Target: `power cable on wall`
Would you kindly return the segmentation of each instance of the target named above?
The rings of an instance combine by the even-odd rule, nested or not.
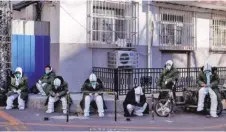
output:
[[[73,17],[61,4],[60,6],[65,12],[66,13],[76,22],[82,27],[87,30],[87,28],[82,25],[82,24],[78,22],[78,20]]]
[[[82,24],[78,22],[78,20],[73,17],[64,7],[60,5],[60,8],[62,8],[68,16],[69,16],[77,23],[83,28],[87,31],[87,28],[82,25]],[[77,43],[79,41],[80,37],[79,38],[79,39],[72,43]]]

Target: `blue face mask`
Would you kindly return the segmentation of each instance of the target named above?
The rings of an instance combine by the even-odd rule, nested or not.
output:
[[[45,74],[48,74],[50,72],[47,70],[46,69]]]
[[[18,78],[20,77],[20,74],[17,74],[15,75],[17,79]]]
[[[93,81],[92,83],[91,81],[91,85],[95,90],[97,82]]]

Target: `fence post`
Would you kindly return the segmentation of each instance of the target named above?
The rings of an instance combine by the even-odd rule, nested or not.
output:
[[[118,76],[118,68],[115,68],[114,71],[114,91],[117,92],[117,98],[118,100],[119,92],[119,86],[118,79],[119,81]]]

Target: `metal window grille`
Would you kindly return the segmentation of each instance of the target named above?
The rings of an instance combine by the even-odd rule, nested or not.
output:
[[[220,15],[218,15],[214,14],[212,18],[212,23],[211,27],[212,31],[212,43],[211,48],[213,49],[217,49],[226,50],[226,16]]]
[[[194,16],[193,12],[191,12],[176,10],[170,9],[160,8],[160,12],[159,16],[160,22],[159,21],[160,37],[160,45],[164,46],[165,45],[172,45],[176,46],[177,45],[194,46]]]
[[[88,11],[87,9],[88,15],[88,21],[89,39],[88,37],[89,44],[113,44],[124,47],[130,47],[138,43],[138,32],[137,34],[138,28],[138,7],[137,3],[129,1],[128,2],[124,1],[102,1],[90,0],[92,1],[88,1]]]

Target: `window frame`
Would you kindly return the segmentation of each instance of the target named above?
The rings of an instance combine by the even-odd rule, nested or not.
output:
[[[195,48],[195,28],[196,24],[195,21],[196,17],[195,16],[195,12],[191,11],[186,11],[169,8],[160,7],[159,10],[158,18],[159,20],[159,42],[160,50],[194,50]],[[167,41],[166,36],[169,36],[170,30],[173,30],[172,36]],[[164,24],[167,25],[171,24],[174,25],[173,28],[168,28],[167,26],[163,27]],[[165,31],[167,30],[167,27],[169,31]],[[172,39],[173,37],[173,41]]]
[[[216,51],[226,51],[226,16],[214,14],[212,14],[210,25],[210,34],[211,42],[210,49]],[[220,23],[223,22],[224,24]]]
[[[120,43],[122,39],[123,40],[126,40],[127,47],[130,42],[132,43],[131,46],[136,45],[138,45],[138,39],[139,33],[138,35],[139,28],[138,23],[139,25],[139,18],[138,20],[139,12],[138,3],[136,2],[131,1],[127,2],[122,2],[110,1],[110,3],[111,4],[105,7],[99,7],[98,5],[94,4],[94,0],[91,0],[91,1],[87,3],[89,9],[87,9],[87,18],[88,16],[87,23],[88,34],[87,37],[88,43],[90,47],[95,47],[98,45],[105,45],[104,47],[111,45],[115,45],[112,47],[118,47],[117,44],[118,38]],[[112,26],[113,31],[107,30],[107,29],[103,23],[104,19],[109,25],[109,22]],[[104,35],[109,34],[107,33],[111,34],[108,36],[111,36],[108,42],[106,40]],[[113,10],[114,13],[107,14],[105,9]],[[103,10],[98,13],[94,13],[95,7],[97,10],[99,9]],[[122,5],[122,7],[116,7],[114,8],[113,4],[117,5]],[[105,2],[109,2],[109,1],[105,0],[107,1],[101,1],[103,6]],[[98,26],[94,27],[95,25],[94,21],[98,23]],[[128,25],[130,25],[132,29],[130,29]],[[123,3],[125,7],[123,9]],[[111,7],[109,8],[108,6],[112,6],[112,9]],[[136,38],[134,38],[130,36],[134,36]],[[130,12],[128,11],[132,11],[132,13]],[[134,14],[135,11],[135,16]]]

